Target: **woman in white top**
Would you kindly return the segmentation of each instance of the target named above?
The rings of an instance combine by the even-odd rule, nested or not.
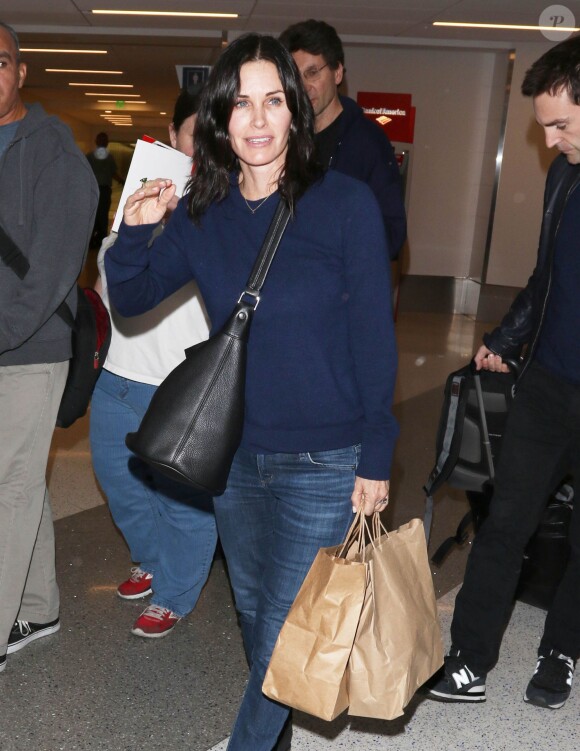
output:
[[[129,578],[116,589],[120,597],[131,600],[144,597],[153,592],[150,604],[133,624],[132,633],[142,637],[158,638],[169,634],[176,623],[193,609],[209,573],[217,539],[212,497],[198,494],[191,488],[163,477],[132,455],[125,445],[126,433],[136,430],[158,385],[184,358],[184,349],[208,338],[207,316],[196,286],[192,281],[152,310],[134,318],[124,318],[111,309],[113,328],[111,346],[92,399],[90,425],[90,437],[93,465],[98,480],[106,495],[113,518],[128,544],[134,566]],[[183,91],[176,103],[173,120],[169,127],[171,145],[189,156],[193,156],[193,131],[199,98]],[[117,234],[111,234],[102,244],[98,261],[104,301],[110,309],[104,272],[104,256],[115,241]]]

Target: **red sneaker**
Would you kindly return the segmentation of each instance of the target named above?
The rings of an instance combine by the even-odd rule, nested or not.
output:
[[[124,599],[136,599],[144,597],[152,593],[151,583],[153,576],[138,567],[131,568],[131,574],[130,578],[120,584],[117,589],[117,594]]]
[[[149,605],[143,612],[135,622],[131,631],[133,635],[149,638],[159,638],[168,635],[173,628],[181,619],[168,609],[157,605]]]

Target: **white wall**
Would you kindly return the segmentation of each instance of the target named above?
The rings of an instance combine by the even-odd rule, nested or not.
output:
[[[501,113],[508,60],[507,51],[446,48],[345,46],[348,92],[355,99],[358,90],[410,93],[417,112],[411,170],[408,214],[409,228],[409,252],[404,264],[405,274],[468,277],[472,268],[471,258],[475,249],[480,256],[485,242]],[[497,133],[490,141],[492,111]]]
[[[508,66],[508,49],[447,48],[395,45],[375,46],[345,45],[348,94],[354,98],[359,90],[410,93],[417,110],[408,212],[409,228],[409,247],[403,270],[406,274],[447,276],[481,280],[487,240],[489,214],[495,176],[497,148],[506,93],[505,85]],[[555,154],[545,148],[541,130],[534,119],[531,101],[520,94],[520,86],[527,68],[552,45],[548,42],[522,45],[516,42],[512,85],[509,97],[503,160],[497,196],[486,283],[516,287],[524,285],[534,265],[541,214],[543,189],[546,171]]]
[[[517,47],[506,129],[505,146],[486,282],[491,284],[520,287],[524,286],[534,266],[542,211],[544,182],[548,166],[556,155],[556,151],[545,148],[542,130],[535,121],[531,99],[521,96],[520,89],[526,69],[552,45],[547,43],[522,45]]]

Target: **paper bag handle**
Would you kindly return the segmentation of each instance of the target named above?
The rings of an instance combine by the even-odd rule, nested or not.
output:
[[[352,523],[346,535],[344,540],[339,549],[337,555],[338,558],[346,558],[348,552],[354,543],[356,550],[364,559],[365,537],[365,524],[362,503],[355,515]]]

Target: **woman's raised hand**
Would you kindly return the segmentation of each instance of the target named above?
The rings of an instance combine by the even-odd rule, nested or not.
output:
[[[162,220],[168,210],[168,206],[175,194],[176,187],[170,179],[157,179],[147,181],[139,189],[129,196],[125,204],[123,214],[124,222],[131,227],[144,224],[157,224]]]

